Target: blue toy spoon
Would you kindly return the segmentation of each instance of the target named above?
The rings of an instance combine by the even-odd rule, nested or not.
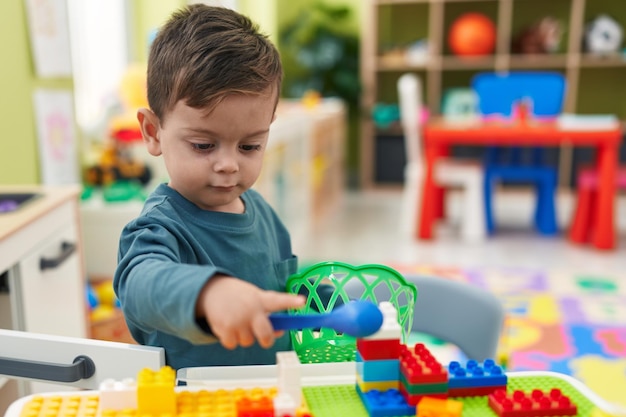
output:
[[[268,316],[275,330],[293,330],[307,328],[317,328],[322,327],[331,328],[338,332],[343,333],[358,338],[365,337],[373,334],[381,328],[383,321],[383,316],[376,304],[368,301],[355,300],[345,304],[328,313],[318,314],[294,315],[283,313],[274,313]]]

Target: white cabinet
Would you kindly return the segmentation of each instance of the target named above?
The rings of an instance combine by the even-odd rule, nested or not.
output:
[[[13,328],[32,332],[68,336],[86,337],[86,313],[84,301],[85,293],[84,281],[81,277],[81,266],[78,254],[79,246],[76,223],[68,218],[67,224],[58,224],[59,228],[45,239],[17,264],[10,276],[9,285],[12,305],[17,306]]]
[[[0,186],[0,194],[10,192],[16,193],[33,192],[39,195],[13,212],[0,214],[0,273],[2,277],[0,299],[0,327],[17,330],[54,335],[86,338],[88,330],[86,297],[78,216],[78,201],[79,187],[12,187]],[[4,404],[15,399],[15,395],[24,395],[32,392],[59,388],[50,384],[18,383],[0,378],[0,411]],[[0,346],[0,356],[9,356],[9,346]]]

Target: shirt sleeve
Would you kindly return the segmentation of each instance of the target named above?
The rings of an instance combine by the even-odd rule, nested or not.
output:
[[[195,307],[197,298],[202,288],[209,279],[217,273],[230,273],[210,264],[199,265],[181,262],[181,255],[180,251],[184,249],[175,233],[163,225],[156,223],[137,224],[133,222],[124,229],[121,237],[117,267],[114,279],[114,287],[129,325],[134,326],[145,333],[159,331],[185,339],[194,344],[210,343],[217,342],[216,338],[206,331],[205,326],[200,326],[195,315]]]

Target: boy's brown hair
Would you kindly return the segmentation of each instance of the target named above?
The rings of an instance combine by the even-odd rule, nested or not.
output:
[[[199,4],[194,4],[175,12],[159,31],[151,47],[148,63],[147,83],[148,101],[151,109],[162,122],[165,115],[181,99],[190,107],[211,110],[229,94],[236,93],[258,95],[274,86],[277,99],[282,79],[282,66],[279,54],[275,47],[250,19],[230,9]]]

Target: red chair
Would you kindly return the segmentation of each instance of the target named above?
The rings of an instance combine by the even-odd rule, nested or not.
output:
[[[569,237],[572,242],[579,243],[584,243],[592,240],[595,232],[592,228],[592,220],[596,214],[593,210],[595,199],[597,198],[598,178],[598,173],[596,169],[591,167],[584,167],[580,172],[577,178],[577,201],[573,219],[569,233]],[[618,168],[615,185],[617,189],[626,190],[626,166]]]

